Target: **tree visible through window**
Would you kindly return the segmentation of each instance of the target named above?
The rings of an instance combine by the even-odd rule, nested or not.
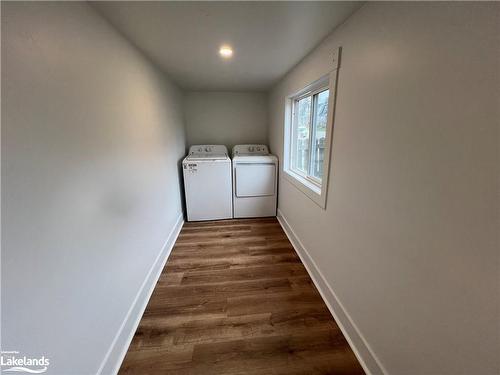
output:
[[[291,170],[310,179],[317,184],[320,184],[323,176],[323,163],[325,147],[327,123],[329,91],[328,89],[323,89],[313,93],[306,95],[294,100],[294,105],[291,140]]]

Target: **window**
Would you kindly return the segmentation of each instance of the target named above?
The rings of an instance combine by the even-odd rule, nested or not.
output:
[[[285,178],[308,196],[322,208],[326,208],[326,198],[330,156],[331,136],[333,129],[334,108],[338,67],[338,55],[339,49],[334,57],[336,67],[329,74],[289,97],[287,101],[285,121],[285,131],[283,167]]]
[[[329,92],[329,88],[322,88],[317,92],[309,93],[305,96],[293,100],[293,108],[292,131],[291,140],[292,144],[291,153],[291,170],[296,173],[301,175],[320,187],[323,175],[323,164],[326,134]]]

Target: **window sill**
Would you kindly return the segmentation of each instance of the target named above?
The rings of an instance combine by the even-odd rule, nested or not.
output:
[[[319,206],[324,209],[326,206],[326,195],[322,188],[316,185],[310,181],[296,173],[290,170],[284,169],[284,174],[285,178],[293,185]]]

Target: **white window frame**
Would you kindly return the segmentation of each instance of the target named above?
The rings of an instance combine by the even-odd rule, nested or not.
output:
[[[299,91],[293,94],[288,96],[285,106],[285,115],[284,138],[283,165],[284,177],[297,188],[322,208],[326,209],[327,196],[329,177],[329,167],[331,156],[331,150],[337,88],[337,81],[339,66],[340,48],[334,53],[334,69],[326,75]],[[323,175],[321,181],[308,173],[304,174],[291,168],[292,150],[292,140],[294,117],[298,114],[294,112],[295,103],[299,100],[310,95],[314,100],[314,95],[327,89],[329,90],[327,124],[325,138],[325,146],[323,164]],[[311,113],[315,105],[311,102]],[[311,131],[310,138],[311,143],[313,135]],[[311,122],[311,128],[314,126]]]

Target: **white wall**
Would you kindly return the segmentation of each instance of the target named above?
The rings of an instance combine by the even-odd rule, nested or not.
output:
[[[185,95],[185,113],[187,141],[189,145],[198,144],[224,144],[230,149],[236,144],[258,143],[267,144],[268,134],[267,96],[265,93],[253,92],[190,92]]]
[[[363,337],[389,374],[498,374],[499,343],[498,202],[499,50],[499,3],[368,3],[333,33],[275,87],[270,96],[270,142],[273,153],[282,154],[285,97],[330,71],[331,53],[339,46],[344,47],[340,71],[327,209],[322,210],[285,179],[280,179],[279,208],[321,271]]]
[[[181,213],[178,164],[185,151],[185,145],[180,91],[85,3],[2,3],[2,324],[2,350],[19,350],[22,355],[44,355],[50,358],[49,374],[96,374],[144,279]]]

